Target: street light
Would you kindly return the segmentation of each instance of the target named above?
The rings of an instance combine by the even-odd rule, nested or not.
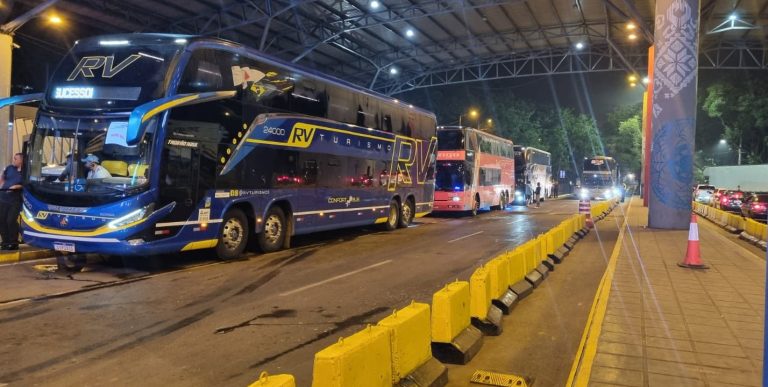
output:
[[[478,111],[475,109],[471,109],[469,112],[469,116],[474,119],[478,119],[477,118],[479,115]],[[462,118],[464,115],[465,114],[460,114],[459,117],[459,126],[462,126]]]

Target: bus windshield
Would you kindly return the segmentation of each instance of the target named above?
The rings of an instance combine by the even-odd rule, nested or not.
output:
[[[595,174],[585,173],[583,176],[584,183],[582,184],[586,187],[594,188],[605,187],[611,187],[614,183],[611,175],[606,173],[601,173]]]
[[[438,142],[438,150],[465,150],[464,132],[461,130],[437,130]]]
[[[61,204],[74,205],[90,202],[103,203],[140,192],[148,186],[149,172],[148,164],[155,124],[150,122],[150,128],[140,143],[133,146],[128,146],[123,135],[127,124],[127,116],[116,118],[59,118],[40,113],[37,120],[29,152],[27,187],[31,193],[49,197],[53,194]]]
[[[462,161],[437,161],[437,168],[435,186],[435,190],[445,192],[463,191],[464,189],[465,181],[472,181],[468,178],[470,172],[465,170],[465,163]]]

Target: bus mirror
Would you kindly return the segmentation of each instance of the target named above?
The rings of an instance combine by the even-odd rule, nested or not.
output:
[[[33,94],[29,94],[19,95],[7,98],[0,99],[0,109],[10,106],[27,103],[39,101],[43,98],[43,93],[35,93]]]
[[[133,146],[138,144],[144,133],[149,123],[151,118],[175,107],[179,107],[193,105],[218,100],[230,98],[236,96],[236,91],[223,91],[175,95],[151,101],[137,107],[131,112],[126,133],[126,142],[128,146]]]

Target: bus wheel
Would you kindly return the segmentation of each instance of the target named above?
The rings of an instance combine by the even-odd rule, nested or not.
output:
[[[216,246],[216,252],[219,259],[226,260],[234,259],[240,256],[246,247],[248,236],[248,223],[245,215],[240,209],[231,209],[225,215],[222,224],[218,242]]]
[[[414,204],[412,200],[408,198],[405,202],[401,209],[401,211],[398,226],[400,228],[406,228],[413,221],[415,209],[414,208]]]
[[[398,226],[400,222],[400,211],[398,202],[394,198],[390,202],[387,220],[386,220],[385,224],[385,228],[387,231],[391,231],[395,230]]]
[[[475,198],[472,209],[471,210],[471,214],[472,216],[476,216],[478,214],[480,206],[480,203],[479,198]]]
[[[284,213],[280,207],[273,206],[269,210],[265,218],[263,231],[258,234],[257,241],[262,252],[267,253],[276,251],[282,248],[286,234],[287,226]]]

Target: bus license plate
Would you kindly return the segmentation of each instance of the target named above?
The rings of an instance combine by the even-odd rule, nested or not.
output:
[[[72,243],[66,243],[56,242],[53,244],[54,250],[58,251],[67,252],[75,253],[75,245]]]

